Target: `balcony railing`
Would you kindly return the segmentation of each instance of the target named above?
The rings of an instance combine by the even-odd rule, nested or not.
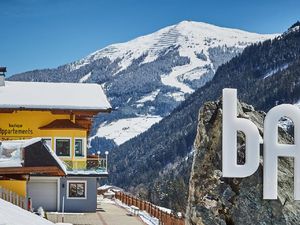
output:
[[[106,171],[107,171],[107,163],[106,158],[99,158],[93,157],[89,157],[87,158],[86,167],[88,169],[93,169],[95,168],[102,169]]]
[[[87,161],[78,161],[64,160],[64,164],[66,165],[68,171],[69,170],[93,170],[107,172],[107,162],[106,158],[91,157],[87,157],[86,160]]]

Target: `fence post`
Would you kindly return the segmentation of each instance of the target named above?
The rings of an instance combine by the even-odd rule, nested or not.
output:
[[[157,209],[154,205],[154,211],[153,216],[157,218]]]
[[[153,206],[150,202],[150,215],[153,216]]]
[[[9,202],[12,202],[12,191],[9,191]]]

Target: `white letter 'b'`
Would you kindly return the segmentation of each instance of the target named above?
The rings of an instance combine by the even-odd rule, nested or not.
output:
[[[223,162],[222,167],[223,177],[246,177],[252,175],[257,169],[259,165],[259,143],[260,137],[259,132],[257,128],[254,123],[247,119],[241,118],[237,118],[237,93],[236,89],[223,89],[223,120],[222,124],[223,128],[222,140],[223,146],[222,154]],[[245,135],[246,139],[245,158],[245,165],[237,165],[237,131],[242,131]]]

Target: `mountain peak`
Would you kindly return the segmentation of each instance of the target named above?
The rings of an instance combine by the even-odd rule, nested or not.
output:
[[[236,29],[226,28],[202,22],[184,20],[174,25],[168,26],[150,34],[139,37],[124,43],[113,44],[97,51],[88,56],[82,60],[72,63],[70,69],[73,70],[79,69],[80,67],[100,58],[106,57],[115,62],[116,58],[123,59],[122,64],[119,72],[125,69],[136,59],[146,54],[146,57],[142,63],[148,63],[157,59],[158,54],[168,48],[177,46],[181,49],[180,54],[182,56],[189,56],[193,55],[193,52],[200,52],[207,51],[208,48],[219,47],[225,46],[243,48],[248,45],[260,41],[264,41],[264,40],[273,38],[277,35],[271,34],[261,34],[253,33]]]

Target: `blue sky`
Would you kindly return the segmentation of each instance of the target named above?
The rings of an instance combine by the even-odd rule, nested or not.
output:
[[[138,36],[153,32],[163,27],[177,23],[183,20],[192,20],[210,23],[221,26],[243,29],[249,31],[261,33],[276,33],[284,31],[295,22],[300,19],[300,0],[253,0],[249,1],[243,0],[136,0],[0,0],[0,66],[8,66],[8,75],[35,69],[52,68],[79,59],[94,51],[113,43],[127,41]]]

